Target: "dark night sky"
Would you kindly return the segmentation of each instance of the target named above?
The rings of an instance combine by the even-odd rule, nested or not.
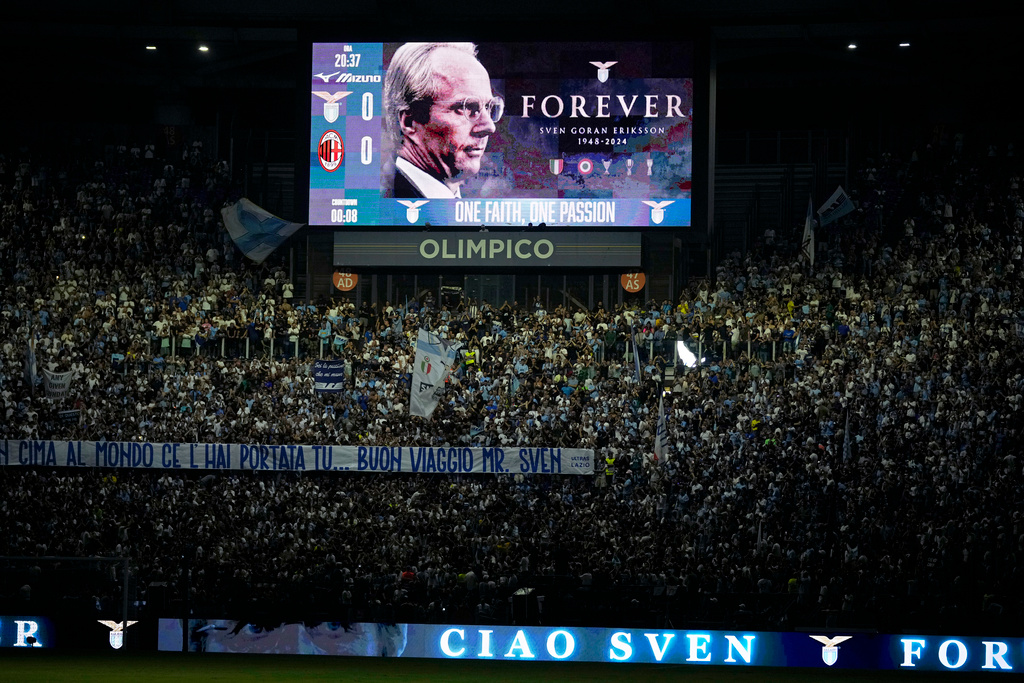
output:
[[[1024,60],[1009,6],[996,2],[955,3],[944,0],[927,4],[927,15],[893,3],[836,0],[760,2],[591,2],[582,8],[528,0],[503,5],[447,3],[444,18],[436,14],[438,3],[415,0],[404,13],[383,2],[345,3],[317,1],[286,8],[284,3],[178,1],[155,4],[111,0],[85,4],[62,1],[20,5],[0,25],[1,86],[7,94],[2,119],[10,123],[83,122],[150,123],[161,117],[187,117],[192,124],[211,125],[230,113],[242,126],[285,127],[295,124],[295,88],[305,70],[307,40],[318,37],[374,40],[420,38],[467,38],[475,40],[672,40],[713,36],[718,64],[719,130],[768,130],[873,125],[876,120],[917,123],[945,120],[956,126],[981,130],[1015,125],[1016,111],[1009,100],[1020,86],[1019,66]],[[201,41],[212,47],[205,55],[195,49]],[[860,46],[854,53],[845,47],[852,39]],[[911,49],[898,49],[900,40],[910,40]],[[155,53],[144,50],[147,43],[160,47]]]

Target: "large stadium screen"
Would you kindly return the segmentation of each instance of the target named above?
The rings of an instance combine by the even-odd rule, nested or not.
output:
[[[692,174],[693,48],[691,43],[331,43],[312,44],[310,103],[310,157],[309,224],[319,226],[363,228],[378,226],[478,226],[640,227],[689,225]]]

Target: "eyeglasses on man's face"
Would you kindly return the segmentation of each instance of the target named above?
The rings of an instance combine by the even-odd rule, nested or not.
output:
[[[501,96],[497,96],[486,102],[480,99],[470,97],[455,101],[435,103],[436,105],[461,114],[468,120],[474,123],[480,120],[481,114],[486,111],[491,121],[495,123],[503,116],[505,103]]]

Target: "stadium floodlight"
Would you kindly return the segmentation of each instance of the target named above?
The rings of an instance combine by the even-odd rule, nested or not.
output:
[[[209,51],[209,47],[205,45],[200,45],[198,49],[201,52],[207,52]]]
[[[696,355],[690,351],[684,340],[677,340],[677,354],[680,360],[686,367],[691,368],[697,367],[698,363]]]
[[[847,47],[849,50],[853,50],[857,49],[857,44],[853,42],[850,42]]]
[[[910,43],[908,42],[901,42],[900,44],[899,42],[899,47],[904,48],[910,47]]]
[[[156,51],[157,49],[158,48],[154,45],[148,45],[144,48],[148,51]]]

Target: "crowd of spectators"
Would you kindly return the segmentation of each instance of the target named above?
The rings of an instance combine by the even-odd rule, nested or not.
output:
[[[227,473],[216,475],[29,467],[0,468],[0,555],[128,556],[143,600],[151,583],[163,583],[198,616],[234,616],[255,606],[341,612],[355,620],[508,623],[514,591],[533,586],[547,623],[726,623],[779,628],[807,623],[929,628],[991,624],[1020,610],[1024,527],[1020,426],[1024,413],[1022,246],[1024,211],[1016,168],[936,153],[906,163],[887,154],[860,171],[853,213],[819,233],[814,266],[780,237],[721,261],[712,280],[693,283],[674,301],[632,303],[609,310],[547,309],[543,301],[440,305],[426,298],[380,305],[299,299],[284,267],[249,265],[225,236],[218,210],[231,196],[230,170],[193,148],[178,165],[121,150],[105,163],[56,171],[13,156],[3,160],[0,238],[0,439],[403,445],[556,446],[594,449],[595,476]],[[415,336],[420,327],[464,343],[464,357],[432,419],[411,417],[407,406]],[[31,337],[39,370],[73,373],[67,396],[52,398],[25,377],[25,353]],[[320,356],[344,359],[348,389],[338,394],[315,393],[310,366]],[[669,446],[661,458],[653,454],[659,399],[665,393]],[[677,361],[677,340],[701,359],[693,368]]]

